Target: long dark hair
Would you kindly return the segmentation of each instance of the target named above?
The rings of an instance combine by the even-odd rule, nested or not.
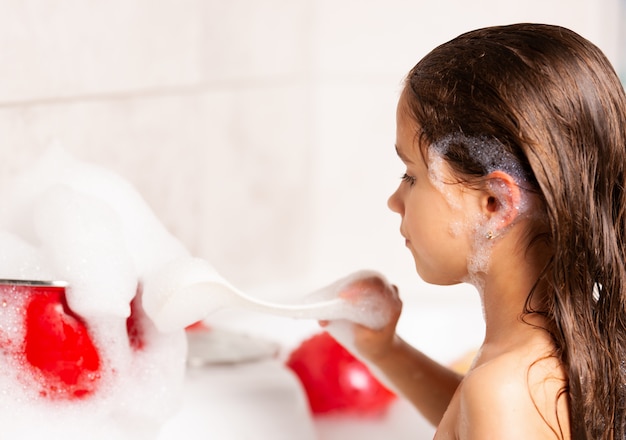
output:
[[[409,112],[419,125],[422,144],[431,144],[451,134],[494,139],[516,159],[529,177],[528,183],[542,201],[546,226],[543,237],[551,252],[551,258],[540,279],[549,290],[540,308],[530,309],[533,292],[529,292],[526,313],[544,314],[559,358],[567,374],[571,432],[574,439],[624,439],[626,435],[626,273],[624,265],[626,260],[626,99],[623,88],[609,61],[597,47],[579,35],[563,27],[535,24],[518,24],[477,30],[462,35],[434,49],[413,68],[407,77],[405,91]],[[446,151],[446,160],[460,175],[479,177],[486,172],[462,142],[458,142]]]

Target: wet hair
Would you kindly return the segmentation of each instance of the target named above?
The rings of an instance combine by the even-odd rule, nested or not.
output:
[[[537,24],[518,24],[481,29],[466,33],[436,48],[419,62],[408,74],[403,93],[408,114],[416,121],[420,145],[432,145],[445,139],[457,139],[448,143],[443,156],[454,172],[466,179],[485,177],[491,170],[476,156],[476,150],[467,139],[490,139],[484,145],[502,149],[504,155],[514,158],[525,177],[526,183],[539,197],[544,220],[538,236],[549,249],[550,258],[538,281],[548,291],[529,291],[525,312],[544,315],[555,349],[567,375],[566,394],[569,400],[570,427],[573,439],[624,439],[626,435],[626,271],[624,266],[626,259],[626,98],[618,76],[601,50],[578,34],[562,27]],[[534,295],[543,295],[540,302],[532,301]]]

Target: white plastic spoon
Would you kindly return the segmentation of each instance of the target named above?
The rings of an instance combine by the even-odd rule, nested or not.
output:
[[[304,319],[328,319],[336,315],[336,309],[346,302],[338,297],[314,303],[278,304],[253,298],[238,290],[225,280],[204,260],[193,258],[186,258],[170,264],[144,280],[143,295],[143,307],[160,331],[167,332],[183,328],[201,320],[220,309],[228,307],[236,307],[288,317]]]

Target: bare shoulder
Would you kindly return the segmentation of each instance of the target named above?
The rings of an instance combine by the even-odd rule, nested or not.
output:
[[[477,367],[468,373],[460,387],[458,399],[458,428],[459,438],[468,439],[553,439],[568,438],[566,395],[564,393],[564,376],[557,360],[551,356],[533,357],[524,353],[512,352],[497,357]]]

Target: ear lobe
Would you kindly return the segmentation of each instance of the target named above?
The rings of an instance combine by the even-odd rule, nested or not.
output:
[[[521,191],[515,179],[511,175],[499,170],[493,172],[486,176],[487,182],[486,193],[483,200],[483,212],[487,216],[488,222],[492,227],[491,230],[495,233],[500,231],[511,225],[519,215],[519,210],[521,199]]]

